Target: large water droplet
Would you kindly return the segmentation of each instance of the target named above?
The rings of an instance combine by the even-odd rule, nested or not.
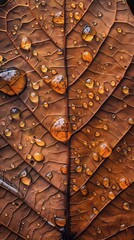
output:
[[[131,125],[133,125],[134,123],[134,118],[129,117],[131,118],[128,119],[128,123]]]
[[[36,103],[40,102],[39,101],[39,97],[37,93],[35,92],[31,92],[30,94],[30,98],[31,102]]]
[[[123,86],[122,88],[122,92],[126,95],[130,94],[129,93],[129,88],[127,86]]]
[[[20,177],[21,181],[24,185],[29,186],[31,184],[32,180],[30,174],[28,174],[28,171],[26,169],[24,170],[20,173]]]
[[[104,157],[102,158],[107,158],[109,155],[110,157],[110,155],[112,152],[112,150],[108,143],[104,142],[100,144],[99,148],[99,152],[100,156]]]
[[[10,137],[12,134],[11,130],[9,129],[5,129],[5,131],[4,132],[6,137]]]
[[[71,136],[72,133],[71,132],[70,124],[67,118],[63,117],[58,117],[60,118],[55,119],[50,129],[52,135],[55,139],[59,141],[64,142],[68,141]]]
[[[45,146],[46,143],[42,140],[38,139],[35,138],[35,143],[38,144],[36,145],[41,147]]]
[[[18,120],[20,117],[20,115],[21,111],[17,108],[13,108],[10,110],[10,114],[12,118],[13,119],[14,119]]]
[[[82,16],[82,14],[78,11],[74,13],[74,17],[76,20],[80,20]]]
[[[6,69],[0,71],[0,91],[1,91],[5,93],[10,96],[16,95],[21,93],[24,89],[27,81],[25,72],[21,70],[14,67]]]
[[[60,94],[64,94],[66,92],[67,86],[67,81],[62,74],[59,74],[55,75],[52,79],[50,83],[51,86],[54,91]]]
[[[108,193],[108,197],[112,200],[115,198],[115,194],[111,191]]]
[[[67,174],[67,165],[65,164],[61,166],[61,171],[63,174]]]
[[[83,30],[82,33],[82,39],[87,42],[91,42],[93,39],[96,33],[95,28],[94,30],[91,26],[87,25],[86,25]]]
[[[88,78],[85,82],[86,87],[90,89],[92,89],[94,85],[94,80],[93,80],[89,78],[89,80]]]

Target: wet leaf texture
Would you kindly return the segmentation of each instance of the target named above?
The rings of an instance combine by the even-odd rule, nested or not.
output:
[[[133,142],[134,136],[134,108],[133,56],[134,48],[133,44],[134,32],[133,24],[134,20],[131,12],[125,0],[118,1],[90,0],[77,1],[71,0],[61,1],[25,0],[14,0],[10,1],[0,1],[0,240],[22,240],[26,239],[35,240],[62,240],[123,239],[132,240],[134,233],[133,227],[134,211],[133,191],[134,187],[134,156]]]

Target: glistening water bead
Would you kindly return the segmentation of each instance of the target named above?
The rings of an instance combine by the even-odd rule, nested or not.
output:
[[[82,39],[87,42],[91,42],[93,39],[96,33],[95,28],[94,30],[91,26],[87,25],[83,28],[82,35]]]

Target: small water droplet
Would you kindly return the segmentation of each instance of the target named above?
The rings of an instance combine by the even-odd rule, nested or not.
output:
[[[103,94],[104,94],[105,91],[104,86],[105,85],[100,85],[98,89],[98,93]]]
[[[21,181],[24,185],[29,186],[31,184],[32,180],[30,174],[28,174],[28,171],[26,169],[24,170],[20,173],[20,177]]]
[[[100,19],[103,15],[99,10],[97,13],[97,15]]]
[[[21,128],[25,127],[26,124],[25,121],[21,121],[19,124],[19,125]]]
[[[129,186],[128,182],[127,182],[125,177],[123,177],[119,179],[119,184],[120,188],[124,190],[125,189]]]
[[[129,88],[127,86],[123,86],[122,88],[122,92],[126,95],[130,94],[129,93]]]
[[[118,33],[122,33],[122,29],[118,27],[117,29],[116,29]]]
[[[109,178],[105,177],[103,180],[103,183],[104,187],[109,188],[110,184]]]
[[[34,82],[32,86],[34,90],[39,90],[40,86],[38,82],[35,82],[35,84]]]
[[[36,103],[40,102],[39,101],[39,97],[37,93],[35,92],[31,92],[30,94],[30,98],[31,102]]]
[[[83,51],[82,54],[82,59],[87,62],[90,63],[91,63],[93,58],[92,54],[88,51]]]
[[[100,212],[99,211],[98,209],[94,207],[93,209],[92,209],[94,214],[96,215]]]
[[[32,43],[29,37],[27,36],[22,36],[20,46],[23,50],[25,50],[29,51],[31,48]]]
[[[78,186],[77,186],[73,184],[72,188],[74,192],[77,192],[79,190]]]
[[[61,166],[61,171],[63,174],[67,174],[67,165],[65,164]]]
[[[81,187],[80,190],[83,196],[87,196],[89,192],[88,189],[86,185],[85,185]]]
[[[93,160],[98,161],[99,161],[99,157],[97,153],[95,152],[94,151],[92,155],[93,159]]]
[[[34,160],[38,162],[45,160],[44,159],[44,155],[41,153],[37,152],[36,151],[33,155]]]
[[[78,157],[74,159],[75,164],[80,164],[80,157],[79,159]]]
[[[77,166],[75,170],[77,173],[83,172],[82,171],[82,166]]]
[[[115,197],[115,195],[111,190],[108,194],[109,199],[113,200]]]
[[[48,71],[48,68],[44,65],[41,66],[41,70],[44,74],[45,73]]]
[[[58,117],[60,118],[55,119],[50,129],[50,131],[52,135],[55,139],[59,141],[64,142],[68,141],[71,136],[72,135],[71,130],[70,124],[67,118],[63,117]]]
[[[100,144],[99,148],[99,152],[100,156],[104,157],[102,158],[107,158],[109,155],[110,157],[110,155],[112,152],[112,150],[108,143],[104,142]]]
[[[123,205],[123,209],[127,211],[131,210],[130,209],[130,204],[128,202],[124,202]]]
[[[9,129],[5,129],[5,131],[4,132],[6,137],[10,137],[12,134],[11,130]]]
[[[19,109],[17,108],[13,108],[10,110],[10,114],[12,118],[13,119],[14,119],[18,120],[20,117],[20,113],[21,113]]]
[[[93,173],[90,168],[86,168],[85,172],[87,176],[91,176]]]
[[[46,175],[46,176],[50,181],[53,177],[53,173],[52,172],[48,172]]]

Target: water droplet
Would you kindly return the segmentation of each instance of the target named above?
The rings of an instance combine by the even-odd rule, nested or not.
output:
[[[95,132],[95,136],[98,137],[101,135],[100,132],[96,131],[98,132]]]
[[[35,84],[34,82],[32,86],[34,90],[39,90],[40,86],[38,82],[35,82]]]
[[[61,166],[61,171],[63,174],[67,174],[67,165],[65,164]]]
[[[103,85],[100,85],[98,89],[98,91],[100,94],[104,94],[104,90],[105,92],[104,87]]]
[[[100,234],[101,234],[102,231],[101,228],[98,227],[96,230],[97,233]]]
[[[6,137],[10,137],[12,134],[11,130],[9,129],[5,129],[5,131],[4,132]]]
[[[30,94],[30,98],[31,102],[36,103],[40,102],[39,101],[39,97],[37,93],[35,92],[31,92]]]
[[[97,215],[99,213],[98,209],[94,207],[93,209],[92,209],[94,214]]]
[[[22,36],[20,46],[23,50],[25,50],[29,51],[31,48],[32,43],[31,42],[30,38],[27,36]]]
[[[108,6],[111,6],[112,4],[109,0],[107,3]]]
[[[85,61],[89,63],[91,63],[93,58],[91,53],[88,51],[83,51],[82,55],[82,59]]]
[[[71,3],[71,6],[74,10],[76,8],[76,4],[75,3]]]
[[[79,2],[79,8],[82,9],[84,8],[84,3],[83,2]]]
[[[36,151],[33,155],[34,160],[38,162],[45,160],[44,159],[44,155],[41,153],[37,152]]]
[[[48,68],[44,65],[41,66],[41,70],[44,74],[45,73],[48,71]]]
[[[38,53],[35,49],[33,52],[33,56],[36,56],[34,57],[38,56]]]
[[[95,104],[91,101],[88,102],[90,103],[88,103],[90,107],[91,107]]]
[[[82,14],[81,13],[77,11],[77,12],[74,13],[74,17],[76,20],[80,20],[82,16]]]
[[[26,169],[24,170],[20,173],[20,177],[21,181],[24,185],[29,186],[31,184],[32,180],[30,174],[28,174],[28,171]]]
[[[85,173],[87,174],[85,175],[91,176],[93,173],[90,168],[86,168]]]
[[[103,15],[99,10],[97,13],[97,15],[100,19]]]
[[[58,93],[61,94],[65,94],[67,87],[67,81],[62,74],[58,74],[54,76],[50,82],[50,84],[53,90]]]
[[[54,219],[57,226],[62,227],[64,227],[66,224],[66,219],[61,217],[55,217]]]
[[[23,149],[22,143],[21,145],[19,142],[18,147],[18,149],[21,150]]]
[[[109,188],[110,184],[110,182],[108,178],[106,176],[103,180],[103,183],[104,187]]]
[[[77,126],[76,124],[73,124],[72,127],[73,130],[76,131],[78,127]]]
[[[129,186],[129,185],[125,178],[123,177],[119,179],[119,184],[120,188],[124,190],[125,189]]]
[[[91,91],[89,94],[88,92],[88,97],[89,99],[93,99],[94,95]]]
[[[63,117],[58,117],[60,118],[55,119],[50,129],[52,135],[55,139],[59,141],[64,142],[68,141],[71,136],[72,133],[71,132],[70,124],[67,118]]]
[[[94,85],[94,80],[90,79],[87,79],[85,82],[86,87],[90,89],[92,89]]]
[[[46,176],[50,181],[53,177],[53,173],[52,172],[48,172],[46,175]]]
[[[0,56],[0,62],[1,64],[4,58],[1,54]]]
[[[60,12],[56,13],[53,17],[53,20],[52,20],[55,24],[59,25],[63,25],[64,23],[64,18],[62,12]]]
[[[103,129],[106,130],[108,129],[108,126],[105,124],[104,123]]]
[[[85,185],[81,187],[80,190],[83,196],[89,195],[88,194],[89,192],[87,186]]]
[[[92,154],[93,160],[98,161],[99,161],[99,157],[97,153],[95,152]]]
[[[127,211],[131,210],[130,209],[130,204],[128,202],[124,202],[123,205],[123,209]]]
[[[113,88],[116,84],[116,83],[113,79],[113,81],[111,81],[111,85]]]
[[[82,166],[77,166],[75,170],[77,173],[83,172],[82,171]]]
[[[111,190],[108,194],[109,199],[113,200],[115,197],[115,195]]]
[[[116,29],[118,33],[122,33],[122,29],[118,27],[117,29]]]
[[[74,185],[72,187],[73,191],[77,192],[79,190],[78,186]]]
[[[83,106],[86,110],[88,108],[88,104],[87,103],[83,103]]]
[[[100,144],[99,148],[99,152],[100,156],[104,157],[102,158],[107,158],[109,155],[110,157],[110,155],[112,152],[112,150],[108,143],[104,142]]]
[[[26,123],[25,125],[25,121],[21,121],[19,124],[19,125],[21,128],[25,127]]]
[[[37,139],[35,137],[35,142],[37,145],[38,146],[42,147],[46,145],[46,144],[43,140]]]
[[[129,93],[129,88],[127,86],[123,86],[122,88],[122,92],[126,95],[130,94]]]
[[[26,73],[23,71],[14,67],[6,69],[3,70],[0,70],[0,91],[4,92],[5,93],[10,96],[17,95],[21,93],[24,89],[26,85],[27,80],[26,77]]]
[[[19,109],[17,108],[13,108],[10,110],[10,114],[12,118],[13,119],[17,119],[17,121],[20,117],[20,113],[21,113]]]
[[[80,157],[79,159],[78,157],[74,159],[75,164],[80,164]]]
[[[91,42],[93,39],[96,33],[95,29],[94,29],[88,25],[86,25],[83,30],[82,33],[82,39],[87,42]]]

